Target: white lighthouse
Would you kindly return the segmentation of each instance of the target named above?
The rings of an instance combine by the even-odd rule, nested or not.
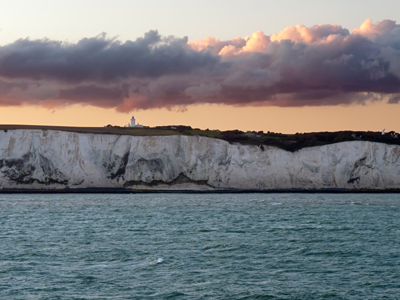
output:
[[[126,124],[125,127],[132,127],[139,128],[143,128],[143,125],[137,124],[136,125],[136,121],[133,115],[129,124],[128,122],[127,126]]]

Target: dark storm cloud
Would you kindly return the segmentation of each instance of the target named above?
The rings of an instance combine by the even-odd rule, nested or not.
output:
[[[393,104],[395,104],[400,103],[400,94],[393,94],[395,95],[390,95],[388,103]]]
[[[180,74],[189,73],[195,69],[209,66],[218,62],[219,58],[205,52],[196,52],[187,46],[187,38],[161,37],[157,31],[150,31],[141,38],[123,43],[102,35],[92,38],[85,38],[74,44],[66,44],[58,41],[22,39],[0,48],[0,76],[7,78],[23,78],[36,80],[41,79],[56,80],[70,82],[92,81],[101,80],[106,81],[130,77],[155,77],[168,74]]]
[[[134,41],[121,42],[101,36],[84,39],[75,44],[69,44],[46,40],[20,40],[0,48],[0,105],[27,103],[59,106],[80,103],[103,107],[114,107],[121,111],[191,105],[201,103],[217,103],[244,106],[310,106],[335,105],[383,100],[398,104],[400,97],[400,26],[393,21],[387,20],[374,24],[369,19],[352,32],[337,25],[317,25],[309,28],[299,25],[287,28],[279,33],[268,36],[259,31],[244,39],[238,38],[228,41],[208,37],[201,41],[189,41],[185,38],[162,37],[155,30]]]
[[[58,95],[58,100],[62,102],[77,103],[94,105],[102,107],[112,107],[121,103],[122,103],[123,99],[128,97],[129,95],[127,88],[122,86],[106,87],[99,86],[93,85],[85,85],[71,88],[61,89]]]

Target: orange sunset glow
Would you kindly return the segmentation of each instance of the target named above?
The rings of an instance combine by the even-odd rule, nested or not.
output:
[[[379,131],[385,128],[396,131],[400,131],[400,126],[398,114],[400,110],[400,104],[373,103],[368,105],[360,105],[321,107],[286,108],[270,107],[233,107],[218,105],[206,105],[190,106],[184,113],[177,110],[158,109],[134,111],[130,113],[119,113],[112,109],[105,109],[88,106],[84,107],[76,105],[70,107],[52,110],[29,106],[23,107],[2,108],[2,124],[26,124],[72,126],[86,126],[91,127],[104,126],[109,124],[123,126],[129,122],[131,115],[135,116],[139,123],[148,126],[175,125],[187,125],[195,128],[228,130],[237,129],[244,130],[269,131],[287,133],[325,131],[355,130],[364,131]]]
[[[222,129],[259,130],[289,133],[316,131],[362,130],[380,131],[384,128],[400,131],[398,116],[400,104],[400,71],[398,42],[400,38],[400,25],[391,20],[376,21],[367,18],[359,27],[351,30],[335,24],[326,24],[310,26],[298,25],[286,27],[279,32],[268,35],[259,30],[248,36],[225,40],[212,36],[191,40],[185,37],[165,36],[153,30],[136,39],[123,42],[103,34],[90,38],[84,38],[75,43],[44,39],[40,40],[22,39],[0,47],[0,101],[3,124],[21,124],[85,126],[125,125],[133,113],[141,124],[149,126],[168,125],[185,125],[199,128]]]

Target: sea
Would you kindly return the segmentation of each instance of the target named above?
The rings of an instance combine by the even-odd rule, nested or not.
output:
[[[0,194],[0,299],[364,299],[400,299],[400,194],[365,194]]]

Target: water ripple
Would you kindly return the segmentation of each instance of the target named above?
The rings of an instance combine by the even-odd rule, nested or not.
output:
[[[305,194],[197,195],[152,194],[110,195],[0,195],[0,299],[397,299],[400,292],[400,195],[394,194],[331,195]]]

